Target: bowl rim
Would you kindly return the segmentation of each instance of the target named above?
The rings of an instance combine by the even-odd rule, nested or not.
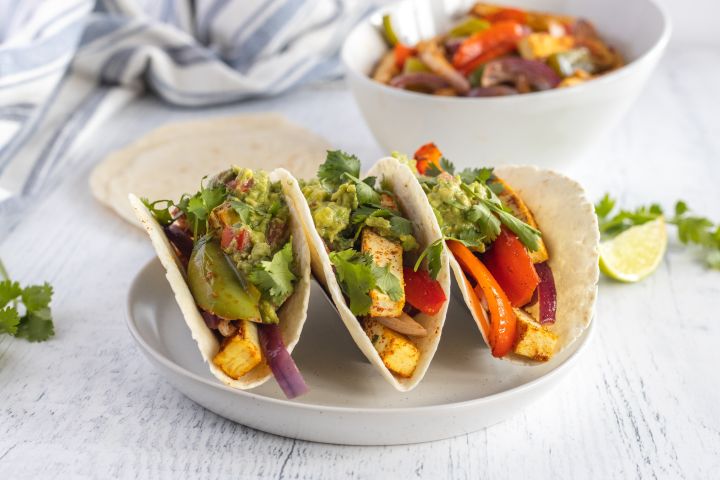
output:
[[[597,314],[595,308],[592,319],[579,338],[573,342],[576,346],[574,351],[551,370],[537,378],[507,390],[472,399],[435,405],[429,405],[410,407],[389,407],[383,408],[361,407],[348,407],[320,404],[302,403],[260,395],[248,390],[235,389],[225,385],[216,380],[207,379],[182,367],[154,348],[145,340],[137,325],[133,313],[133,308],[141,280],[153,268],[163,269],[157,257],[153,257],[139,270],[130,283],[125,303],[125,314],[126,325],[133,339],[146,356],[150,358],[152,363],[158,363],[175,374],[218,390],[243,397],[247,400],[262,403],[269,403],[280,407],[295,408],[320,413],[359,414],[411,414],[421,412],[425,413],[442,409],[460,410],[484,404],[490,404],[531,391],[571,371],[593,342]],[[313,277],[312,282],[317,282]]]
[[[653,44],[644,52],[635,59],[619,68],[604,74],[599,77],[570,88],[555,88],[547,90],[520,94],[490,97],[461,97],[433,95],[392,87],[378,82],[361,72],[348,61],[348,53],[350,41],[358,30],[369,24],[372,18],[393,10],[406,3],[413,5],[412,0],[400,0],[390,4],[374,9],[357,24],[351,30],[344,40],[340,52],[340,59],[347,76],[351,76],[370,88],[374,88],[387,94],[430,102],[446,102],[450,103],[459,102],[470,104],[474,102],[483,103],[506,103],[510,104],[536,98],[550,99],[556,97],[580,95],[597,85],[601,86],[618,81],[637,72],[640,66],[652,61],[654,56],[659,57],[668,44],[672,31],[672,22],[666,8],[656,0],[643,0],[657,10],[662,21],[662,31]]]

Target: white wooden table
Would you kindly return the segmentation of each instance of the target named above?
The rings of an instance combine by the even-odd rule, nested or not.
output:
[[[194,111],[171,108],[149,99],[136,102],[115,117],[77,159],[76,169],[66,172],[57,185],[21,213],[0,220],[11,233],[0,238],[0,255],[13,275],[23,282],[50,281],[56,289],[53,305],[57,336],[46,344],[33,344],[0,335],[0,479],[141,477],[146,478],[389,478],[716,478],[720,469],[720,347],[720,272],[707,271],[673,239],[666,259],[655,275],[638,285],[621,285],[602,279],[596,340],[567,381],[528,410],[487,430],[440,442],[410,446],[361,448],[314,444],[277,437],[234,424],[205,410],[177,392],[141,357],[124,325],[124,304],[128,286],[135,273],[154,254],[143,232],[126,224],[92,199],[86,182],[90,167],[107,153],[166,121],[250,111],[280,111],[369,163],[381,155],[348,92],[337,84],[310,88],[270,100],[260,100],[221,109]],[[618,196],[626,207],[657,200],[670,209],[676,198],[683,198],[699,212],[720,221],[720,89],[720,50],[671,51],[631,113],[589,157],[568,170],[597,198],[606,190]]]

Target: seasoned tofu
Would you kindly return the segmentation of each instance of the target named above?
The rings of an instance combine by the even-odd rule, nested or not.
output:
[[[400,73],[395,57],[394,51],[392,49],[386,54],[385,54],[379,62],[373,74],[373,80],[386,84],[395,76]]]
[[[513,352],[519,355],[527,357],[537,361],[547,361],[553,356],[558,338],[556,334],[546,329],[523,310],[518,308],[513,308],[517,318],[517,337],[513,348]]]
[[[548,33],[533,33],[519,40],[518,49],[522,57],[530,60],[543,59],[548,57],[553,54],[568,51],[574,47],[574,39],[570,36],[554,36]]]
[[[387,209],[394,210],[399,210],[398,206],[393,197],[390,195],[386,193],[381,193],[380,206]]]
[[[213,359],[213,363],[221,369],[229,376],[237,380],[258,365],[262,360],[262,352],[258,335],[257,326],[252,322],[244,320],[235,321],[237,328],[237,332],[234,336],[226,338],[223,342],[220,350]]]
[[[530,210],[519,196],[505,181],[498,177],[494,177],[492,183],[502,185],[503,189],[498,195],[503,204],[510,209],[514,216],[538,230],[538,226]],[[548,260],[549,256],[544,241],[540,237],[538,250],[529,253],[530,257],[534,263],[541,263]]]
[[[371,318],[366,318],[363,322],[363,327],[386,367],[397,376],[405,378],[409,378],[413,373],[417,365],[420,355],[418,348],[408,337],[393,330],[385,326]]]
[[[572,76],[565,78],[559,83],[558,88],[569,87],[584,83],[589,80],[593,78],[593,76],[583,70],[577,70]]]
[[[404,286],[402,267],[403,264],[402,259],[403,251],[400,243],[384,238],[371,229],[365,228],[362,234],[362,242],[361,249],[363,253],[369,253],[373,259],[374,263],[380,267],[388,266],[390,273],[396,276],[399,280],[400,284],[403,288],[403,292],[401,298],[396,301],[392,300],[389,296],[376,290],[370,290],[370,296],[372,301],[370,312],[370,317],[396,317],[401,314],[405,303]]]

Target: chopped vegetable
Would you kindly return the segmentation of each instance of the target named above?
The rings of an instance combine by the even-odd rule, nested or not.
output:
[[[408,73],[396,76],[390,81],[390,85],[396,87],[402,88],[423,89],[432,90],[444,87],[448,85],[448,82],[443,78],[435,73],[423,72],[416,72],[414,73]]]
[[[449,32],[449,37],[466,37],[488,29],[492,25],[486,20],[473,17],[466,18],[466,20],[452,28]]]
[[[578,48],[561,52],[555,53],[549,56],[547,60],[548,65],[559,75],[563,77],[571,77],[579,70],[589,74],[595,70],[589,50],[585,48]]]
[[[428,272],[424,270],[420,270],[416,271],[411,268],[406,267],[402,270],[405,282],[405,293],[407,302],[415,308],[426,314],[431,315],[437,314],[447,299],[438,281],[431,278]]]
[[[391,46],[396,46],[399,42],[398,38],[392,24],[391,16],[388,14],[382,16],[383,32],[386,40]]]
[[[377,322],[399,333],[414,336],[427,336],[427,330],[419,323],[407,314],[403,312],[397,317],[373,317]]]
[[[420,58],[432,71],[442,77],[456,90],[460,93],[465,93],[470,89],[470,85],[466,78],[457,70],[453,66],[445,57],[444,53],[436,42],[432,41],[420,42],[417,46]]]
[[[515,235],[503,229],[488,251],[483,254],[482,261],[503,290],[513,306],[518,307],[526,305],[531,299],[540,280],[529,254],[525,248]]]
[[[537,288],[537,293],[539,305],[539,323],[543,325],[548,324],[552,324],[556,321],[557,301],[557,293],[553,273],[546,261],[535,265],[535,269],[539,278],[539,284]]]
[[[465,273],[471,277],[476,283],[475,292],[479,298],[484,298],[490,313],[490,320],[489,341],[493,356],[502,357],[511,351],[515,340],[517,320],[511,304],[503,290],[482,262],[463,244],[454,240],[450,240],[446,243]]]
[[[422,146],[415,152],[414,157],[417,162],[416,167],[420,174],[425,174],[427,169],[430,164],[434,164],[438,169],[440,166],[440,161],[442,157],[442,154],[438,148],[434,143],[429,143]]]
[[[573,48],[575,39],[571,36],[554,36],[548,33],[540,32],[538,33],[533,33],[521,39],[518,44],[518,50],[522,57],[529,60],[544,59],[557,54],[566,52]]]
[[[463,42],[455,53],[452,60],[453,65],[458,69],[467,71],[467,67],[475,60],[490,51],[495,50],[502,46],[510,45],[514,48],[517,43],[525,33],[525,29],[522,24],[512,21],[503,21],[492,25],[489,29],[479,32],[471,36]]]
[[[261,322],[261,317],[259,309],[260,291],[250,284],[244,287],[241,283],[235,271],[225,256],[217,241],[205,236],[197,241],[189,262],[187,274],[188,278],[188,285],[196,302],[200,308],[221,318],[231,320],[241,319]]]
[[[404,64],[403,73],[407,74],[412,73],[417,73],[430,72],[430,69],[420,60],[416,57],[412,56],[406,59]]]
[[[416,53],[416,50],[401,43],[397,43],[394,47],[394,52],[395,60],[396,64],[399,69],[403,69],[404,65],[408,58],[409,58]]]
[[[527,60],[516,57],[507,57],[487,63],[484,68],[481,83],[482,87],[488,87],[506,83],[511,83],[518,89],[522,88],[522,84],[528,85],[534,91],[540,91],[554,88],[559,84],[560,79],[551,68],[542,62],[534,60]]]
[[[288,351],[283,341],[280,329],[277,325],[259,325],[260,340],[266,360],[278,384],[288,399],[293,399],[308,392],[309,389],[292,357]]]

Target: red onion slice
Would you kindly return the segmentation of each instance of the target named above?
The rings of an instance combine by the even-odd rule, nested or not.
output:
[[[539,305],[539,323],[544,324],[552,324],[556,321],[557,299],[557,294],[553,274],[547,262],[535,264],[535,268],[540,280],[537,290]]]
[[[522,76],[535,90],[546,90],[554,88],[558,85],[561,79],[551,68],[541,61],[529,60],[517,57],[508,57],[495,60],[487,63],[484,68],[481,83],[481,87],[488,87],[508,82],[512,83],[516,86]]]
[[[201,314],[207,326],[212,329],[217,329],[219,324],[222,319],[219,317],[211,313],[204,310],[200,309]]]
[[[182,259],[186,265],[192,253],[193,247],[193,241],[188,232],[177,225],[176,223],[173,223],[168,226],[164,227],[165,234],[168,239],[175,247],[183,258]]]
[[[519,92],[515,89],[511,87],[503,85],[494,85],[496,86],[484,87],[477,87],[470,90],[467,95],[469,97],[486,97],[501,96],[518,94]]]
[[[432,90],[440,88],[447,87],[449,84],[444,78],[436,74],[427,72],[415,72],[413,73],[402,74],[393,78],[389,83],[391,86],[399,88],[416,87],[425,87]]]
[[[285,394],[288,399],[292,399],[310,391],[301,374],[284,344],[280,330],[278,325],[268,324],[258,325],[260,336],[260,341],[266,357],[267,361],[278,384]]]

